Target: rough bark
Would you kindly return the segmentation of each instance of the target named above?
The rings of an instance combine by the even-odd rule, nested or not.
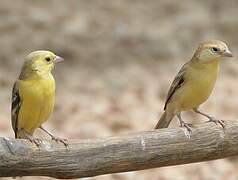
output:
[[[226,126],[224,130],[220,125],[210,123],[205,123],[194,127],[190,138],[186,135],[187,131],[182,128],[171,129],[172,128],[136,133],[114,137],[110,137],[99,139],[69,140],[69,150],[66,149],[63,144],[57,143],[50,141],[44,141],[40,147],[38,148],[33,144],[26,140],[20,140],[0,138],[0,177],[23,176],[46,176],[58,178],[73,178],[88,177],[111,173],[126,172],[165,166],[191,163],[211,160],[223,158],[231,156],[238,155],[238,121],[226,121]]]

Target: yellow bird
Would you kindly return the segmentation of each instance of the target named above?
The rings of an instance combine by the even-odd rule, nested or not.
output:
[[[57,138],[51,133],[42,127],[42,124],[48,119],[52,112],[54,107],[55,99],[55,81],[53,76],[51,72],[54,67],[55,63],[59,62],[64,59],[49,51],[36,51],[29,54],[26,58],[19,77],[17,81],[15,82],[12,93],[12,101],[11,114],[12,126],[15,133],[15,138],[21,138],[28,139],[39,147],[41,140],[33,137],[33,133],[37,128],[41,129],[49,135],[50,135],[53,140],[64,143],[64,145],[67,145],[66,140],[64,139]]]
[[[221,41],[217,40],[210,40],[200,44],[196,51],[191,60],[184,64],[178,73],[173,82],[168,93],[164,108],[164,112],[162,115],[155,128],[167,128],[174,116],[178,117],[181,127],[185,127],[190,133],[191,131],[190,124],[184,122],[181,117],[181,112],[183,111],[194,110],[194,112],[198,113],[208,118],[210,122],[220,123],[223,128],[225,127],[223,120],[218,120],[214,118],[209,115],[198,110],[199,105],[200,105],[206,101],[210,95],[212,91],[218,75],[220,60],[224,57],[232,57],[232,54],[225,43]]]

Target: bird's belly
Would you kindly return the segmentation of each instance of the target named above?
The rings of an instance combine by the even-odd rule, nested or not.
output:
[[[203,79],[201,80],[189,82],[178,90],[177,94],[179,94],[179,96],[177,96],[179,104],[178,106],[181,112],[182,111],[189,110],[193,108],[197,107],[201,104],[207,100],[211,93],[213,89],[215,81],[215,79]]]
[[[22,102],[19,113],[18,122],[18,127],[19,129],[23,129],[28,133],[32,135],[34,133],[35,129],[39,127],[44,122],[48,119],[53,110],[54,104],[54,84],[41,83],[33,82],[26,82],[29,84],[23,84],[20,88],[20,93],[22,98]]]

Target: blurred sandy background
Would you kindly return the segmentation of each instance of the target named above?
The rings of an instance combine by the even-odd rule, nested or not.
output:
[[[0,6],[0,136],[13,137],[10,120],[10,109],[11,89],[15,79],[18,75],[25,56],[32,51],[40,49],[52,50],[57,54],[65,58],[65,62],[58,64],[54,72],[57,82],[57,94],[55,111],[49,122],[44,125],[57,135],[71,139],[103,137],[137,131],[151,130],[155,125],[162,110],[166,94],[173,78],[183,63],[190,59],[199,42],[206,39],[214,38],[226,41],[229,45],[232,52],[236,55],[238,51],[238,40],[237,36],[238,30],[238,1],[234,0],[225,1],[221,0],[207,1],[174,1],[170,0],[152,1],[140,0],[136,1],[116,0],[70,0],[66,1],[60,0],[29,0],[15,1],[1,0]],[[232,161],[227,159],[187,165],[111,175],[100,176],[88,179],[101,180],[158,180],[184,180],[188,179],[201,180],[238,179],[238,162],[232,157]],[[234,57],[233,60],[223,60],[220,75],[214,91],[208,102],[201,108],[219,118],[227,119],[238,118],[237,84],[238,72],[238,60]],[[191,113],[184,113],[187,121],[194,119],[197,124],[206,120]],[[28,177],[20,179],[50,179],[48,178]],[[176,119],[171,126],[179,126]]]

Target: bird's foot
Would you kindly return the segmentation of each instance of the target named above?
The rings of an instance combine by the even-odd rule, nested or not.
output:
[[[39,149],[40,144],[41,146],[42,140],[38,138],[36,138],[34,137],[23,130],[22,132],[24,139],[28,139],[31,143],[34,143]]]
[[[225,126],[225,121],[223,120],[219,120],[213,117],[209,117],[209,121],[206,122],[212,122],[216,124],[216,125],[219,124],[221,125],[223,129],[224,129],[226,125]]]
[[[42,141],[41,139],[36,138],[32,137],[28,137],[29,141],[32,143],[33,143],[38,147],[41,145]]]
[[[41,126],[40,125],[40,129],[41,129],[45,132],[50,136],[52,140],[58,143],[63,143],[67,150],[69,149],[69,145],[67,141],[67,139],[64,139],[56,137],[49,131],[45,129]]]
[[[69,145],[67,141],[69,140],[61,138],[53,136],[52,135],[52,140],[58,143],[63,143],[66,148],[68,149],[69,147]]]
[[[191,123],[186,123],[183,121],[181,122],[180,123],[180,127],[183,127],[188,126],[190,128],[194,125]]]
[[[190,123],[185,123],[184,121],[180,121],[180,127],[185,127],[187,130],[189,134],[188,135],[190,139],[190,135],[192,134],[192,128],[191,130],[192,124]]]

